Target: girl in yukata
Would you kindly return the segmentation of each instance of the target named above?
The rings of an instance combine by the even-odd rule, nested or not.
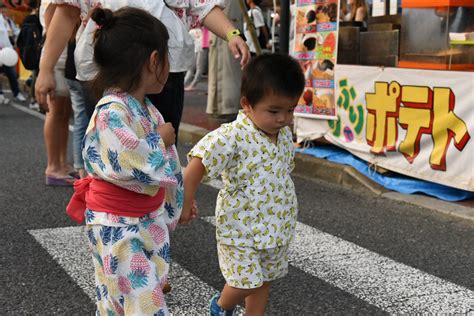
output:
[[[99,91],[104,91],[103,96],[97,104],[84,138],[83,159],[89,177],[76,181],[74,193],[66,212],[79,223],[85,219],[87,233],[95,270],[97,305],[97,315],[167,315],[168,311],[163,294],[163,287],[166,282],[170,261],[170,249],[169,230],[174,229],[180,216],[183,202],[182,173],[175,146],[175,134],[172,125],[164,122],[161,115],[145,96],[150,93],[160,93],[167,79],[169,70],[167,41],[169,33],[161,22],[145,11],[135,8],[124,8],[114,12],[107,9],[96,8],[90,16],[99,26],[95,34],[94,57],[99,70],[93,86]]]
[[[207,180],[222,176],[223,186],[218,195],[216,206],[216,231],[219,265],[226,282],[223,290],[210,300],[210,315],[232,315],[236,305],[245,300],[246,315],[263,315],[268,301],[270,282],[286,275],[288,271],[288,246],[294,234],[297,212],[297,203],[294,186],[289,174],[294,166],[294,152],[291,129],[288,125],[292,123],[294,110],[305,84],[304,76],[298,63],[288,55],[260,55],[251,61],[244,70],[242,81],[240,103],[243,109],[239,113],[236,120],[213,131],[203,138],[188,154],[190,160],[184,175],[185,200],[181,221],[187,223],[194,215],[193,203],[197,186],[204,176]]]

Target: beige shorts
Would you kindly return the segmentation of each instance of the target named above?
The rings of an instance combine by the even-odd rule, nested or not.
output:
[[[55,92],[56,96],[65,97],[70,97],[69,89],[67,83],[67,81],[65,77],[65,70],[67,54],[67,49],[65,49],[60,56],[54,68],[54,74],[56,83],[56,87]]]
[[[274,248],[260,250],[249,247],[241,247],[218,244],[218,251],[219,265],[222,273],[228,285],[232,287],[244,289],[251,289],[260,287],[265,282],[269,282],[285,276],[288,272],[288,245]]]
[[[63,51],[63,53],[54,68],[54,72],[56,84],[56,91],[55,89],[56,96],[65,97],[69,97],[70,95],[69,90],[65,76],[65,70],[66,56]]]

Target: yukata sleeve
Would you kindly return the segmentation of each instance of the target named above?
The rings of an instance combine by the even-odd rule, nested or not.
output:
[[[223,126],[218,129],[211,132],[198,142],[188,154],[188,161],[193,157],[197,157],[201,159],[206,171],[204,181],[207,181],[218,178],[221,174],[228,166],[233,157],[236,147],[236,142],[234,134],[230,126]]]
[[[53,4],[65,4],[77,7],[77,8],[81,8],[80,4],[80,0],[51,0],[50,2]]]
[[[194,1],[189,1],[189,6],[187,11],[190,29],[195,28],[199,28],[205,18],[213,8],[217,6],[223,9],[225,8],[225,0],[216,0]]]
[[[132,123],[133,118],[122,103],[109,103],[98,110],[95,122],[95,142],[99,146],[87,146],[85,155],[89,164],[95,173],[105,180],[130,190],[152,196],[156,194],[160,187],[177,186],[175,174],[177,168],[176,161],[168,159],[167,149],[160,135],[154,131],[134,130]]]

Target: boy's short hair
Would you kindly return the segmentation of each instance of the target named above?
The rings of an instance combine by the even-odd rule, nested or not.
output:
[[[303,91],[305,84],[305,78],[301,67],[298,62],[289,55],[277,54],[263,54],[254,58],[248,63],[243,72],[241,87],[241,96],[245,96],[252,107],[259,102],[263,97],[269,94],[273,94],[296,99],[300,97]]]

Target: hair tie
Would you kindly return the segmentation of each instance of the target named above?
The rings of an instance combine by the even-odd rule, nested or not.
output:
[[[91,14],[91,18],[97,25],[97,29],[99,30],[106,26],[113,24],[113,20],[114,20],[112,11],[107,9],[103,9],[99,7],[98,7],[93,10]]]

